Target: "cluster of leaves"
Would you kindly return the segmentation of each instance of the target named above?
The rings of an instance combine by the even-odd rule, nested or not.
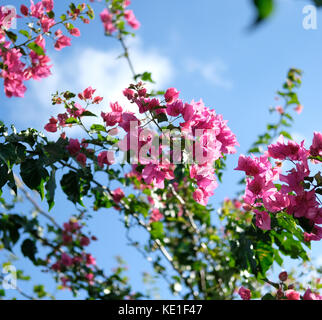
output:
[[[21,253],[33,263],[36,267],[41,267],[43,271],[52,273],[54,279],[60,284],[62,278],[68,279],[68,287],[72,292],[75,297],[81,292],[85,292],[85,296],[89,299],[115,300],[116,299],[137,299],[144,296],[138,292],[133,294],[132,289],[128,283],[128,278],[123,274],[127,269],[123,260],[117,259],[118,266],[112,270],[111,275],[106,275],[103,270],[96,266],[92,268],[83,263],[76,264],[71,267],[67,267],[61,266],[60,271],[55,271],[52,267],[53,262],[59,260],[63,252],[72,257],[81,256],[84,249],[78,238],[68,243],[63,242],[63,230],[53,221],[46,223],[38,216],[39,212],[30,218],[26,214],[16,213],[19,211],[14,207],[17,200],[17,196],[12,204],[6,203],[4,198],[0,197],[3,211],[0,214],[0,249],[10,253],[15,258],[16,248],[20,247]],[[26,297],[36,299],[49,298],[54,299],[54,296],[46,291],[44,285],[35,285],[33,289],[34,296],[29,296],[22,291],[21,293]],[[31,278],[24,275],[22,270],[15,270],[14,276],[18,284],[20,280],[27,281]],[[74,221],[83,221],[84,226],[86,218],[83,211],[79,215],[74,217]],[[85,276],[89,273],[93,274],[94,283],[89,283]],[[2,267],[6,268],[13,263],[9,261],[4,263]],[[5,296],[5,290],[0,290],[0,296]],[[58,285],[58,289],[64,289],[64,285]]]
[[[270,17],[271,17],[274,12],[276,5],[276,0],[252,0],[254,6],[256,10],[256,17],[253,24],[255,26],[261,23]],[[311,1],[315,6],[320,7],[322,6],[322,1],[320,0],[311,0]]]

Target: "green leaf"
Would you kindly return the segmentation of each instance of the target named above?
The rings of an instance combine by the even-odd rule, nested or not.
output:
[[[322,195],[322,188],[319,188],[315,189],[315,192],[320,195]]]
[[[6,165],[1,165],[0,168],[0,190],[1,190],[3,186],[7,183],[8,179],[8,169]]]
[[[56,186],[55,174],[55,170],[53,169],[50,176],[49,180],[47,182],[45,187],[47,192],[46,195],[47,202],[49,206],[49,211],[51,210],[55,203],[54,201]]]
[[[35,285],[33,288],[33,292],[36,293],[38,298],[42,298],[46,296],[47,294],[44,288],[44,285]]]
[[[19,30],[19,33],[23,35],[29,39],[30,37],[30,35],[28,31],[26,30]]]
[[[141,74],[137,74],[135,77],[135,81],[136,80],[139,78],[143,81],[147,81],[151,83],[155,83],[152,79],[152,74],[149,72],[145,72]]]
[[[158,123],[165,122],[169,121],[168,120],[168,119],[165,113],[161,113],[156,115],[156,120],[157,118]]]
[[[32,42],[28,44],[27,43],[27,47],[33,51],[38,55],[41,56],[45,55],[45,53],[42,47],[35,43],[36,42]]]
[[[260,151],[259,147],[255,147],[250,149],[249,148],[248,153],[260,153]]]
[[[87,110],[83,112],[81,116],[92,116],[97,117],[97,115]]]
[[[76,95],[76,94],[69,91],[65,91],[63,95],[65,99],[69,100],[70,99],[75,97]]]
[[[78,122],[78,120],[76,118],[72,117],[68,118],[65,122],[67,124],[77,124]]]
[[[314,4],[318,7],[322,6],[322,0],[313,0]]]
[[[261,300],[276,300],[276,299],[272,294],[268,293],[264,295]]]
[[[100,124],[93,124],[90,128],[91,131],[95,131],[97,132],[104,131],[104,132],[106,131],[105,126],[104,126]]]
[[[43,163],[39,160],[32,159],[28,159],[20,165],[20,174],[24,182],[30,189],[37,190],[40,194],[42,197],[43,193],[43,184],[47,179],[49,175],[47,171],[43,166]]]
[[[158,221],[159,222],[152,222],[151,225],[151,231],[150,231],[152,239],[157,239],[161,240],[163,239],[165,235],[164,234],[163,226],[162,222]]]
[[[44,148],[46,156],[45,160],[43,161],[46,161],[46,165],[51,165],[60,160],[66,160],[66,157],[68,157],[66,150],[66,147],[68,143],[65,139],[60,138],[55,142],[49,142]]]
[[[292,136],[287,132],[286,131],[282,131],[281,130],[280,135],[282,135],[287,138],[291,140],[292,140]]]
[[[51,11],[47,13],[48,17],[52,19],[54,19],[55,15],[56,14],[52,11]]]
[[[254,24],[257,24],[268,18],[273,13],[274,7],[274,1],[272,0],[253,0],[254,5],[257,11],[257,16],[255,21]]]
[[[14,33],[10,31],[6,30],[5,32],[6,34],[13,43],[15,43],[17,39],[17,35]]]
[[[69,200],[76,204],[76,203],[80,203],[82,205],[80,189],[80,179],[77,173],[73,171],[68,172],[70,173],[65,174],[62,178],[60,183],[63,191],[67,195]]]
[[[258,241],[256,247],[256,257],[258,257],[258,261],[261,271],[261,272],[264,276],[266,273],[272,265],[274,261],[274,252],[271,244],[267,244],[262,241]]]
[[[35,260],[35,255],[37,252],[37,248],[35,243],[36,242],[30,239],[25,239],[21,246],[21,250],[24,256],[28,257],[30,260],[34,262]]]

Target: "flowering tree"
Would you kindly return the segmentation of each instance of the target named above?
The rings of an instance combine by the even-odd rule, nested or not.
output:
[[[245,179],[241,180],[242,195],[232,199],[225,199],[218,211],[219,225],[211,220],[214,208],[208,203],[222,179],[226,157],[237,152],[238,140],[221,115],[205,105],[203,101],[183,101],[178,90],[172,87],[162,91],[149,91],[145,83],[153,82],[151,73],[136,74],[125,39],[140,26],[127,0],[106,0],[101,9],[100,17],[105,35],[119,41],[133,77],[123,94],[138,111],[134,113],[117,101],[106,102],[93,87],[84,88],[74,93],[68,90],[54,93],[51,102],[56,111],[44,126],[44,134],[31,128],[18,132],[13,125],[9,130],[5,123],[0,123],[0,189],[10,188],[14,194],[13,200],[1,196],[2,205],[0,230],[2,250],[13,251],[20,247],[22,254],[36,266],[51,274],[63,290],[68,287],[75,295],[81,290],[90,299],[136,299],[149,296],[133,290],[124,274],[126,270],[123,260],[118,258],[118,266],[111,274],[100,268],[87,248],[92,241],[97,241],[94,232],[87,227],[87,221],[95,218],[96,211],[112,208],[123,217],[124,229],[130,243],[144,256],[152,253],[154,271],[167,282],[171,290],[185,299],[233,299],[239,296],[243,299],[257,298],[270,299],[320,299],[318,281],[313,281],[309,288],[296,281],[291,271],[280,273],[278,282],[268,279],[273,263],[282,265],[285,256],[307,262],[311,241],[319,241],[322,237],[322,210],[320,196],[322,192],[322,177],[319,171],[322,160],[322,133],[314,132],[310,149],[293,141],[286,129],[293,123],[293,112],[301,113],[302,107],[296,93],[301,83],[301,70],[290,69],[282,89],[277,93],[286,104],[270,111],[280,114],[279,122],[267,125],[265,134],[259,136],[246,155],[240,155],[236,169],[245,172]],[[23,97],[26,90],[25,82],[42,79],[51,75],[50,58],[46,55],[47,39],[53,39],[55,49],[59,51],[72,44],[71,37],[79,37],[81,33],[76,23],[88,24],[95,14],[89,3],[73,4],[58,19],[53,0],[43,0],[20,7],[19,19],[28,21],[25,29],[14,32],[9,29],[16,16],[9,7],[0,7],[0,70],[6,97]],[[69,201],[75,204],[75,214],[61,226],[49,212],[55,204],[55,190],[60,187]],[[16,204],[18,195],[30,202],[37,214],[16,213]],[[146,244],[135,240],[129,232],[138,225],[149,236]],[[43,210],[31,196],[29,190],[35,190],[48,205],[48,212]],[[50,296],[42,285],[35,285],[34,294],[39,298]],[[75,139],[69,137],[70,130],[76,126],[84,132]],[[18,270],[17,279],[26,280],[23,270]],[[98,115],[93,110],[93,105],[103,106]],[[268,284],[272,289],[264,295],[263,286]],[[21,294],[28,298],[34,297],[17,287]],[[93,212],[87,213],[84,203],[89,204]],[[58,130],[61,136],[56,140],[51,137]]]

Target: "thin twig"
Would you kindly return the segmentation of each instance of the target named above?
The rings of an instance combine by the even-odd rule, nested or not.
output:
[[[47,212],[45,212],[31,196],[28,191],[24,188],[22,183],[20,179],[15,175],[15,179],[17,187],[23,192],[25,196],[32,204],[37,212],[38,212],[49,220],[59,229],[61,229],[61,228],[58,223],[54,220],[54,218],[50,216]]]
[[[132,73],[133,79],[136,80],[136,75],[137,75],[134,69],[133,64],[130,58],[128,49],[121,34],[118,37],[119,40],[121,44],[124,51],[124,56],[126,59],[128,63],[130,69]]]

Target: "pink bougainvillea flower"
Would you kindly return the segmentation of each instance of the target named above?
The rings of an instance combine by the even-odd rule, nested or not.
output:
[[[75,103],[73,107],[73,109],[67,109],[67,110],[72,117],[78,118],[82,116],[82,114],[87,110],[83,108],[80,104],[76,103]]]
[[[32,16],[39,19],[44,15],[44,6],[42,2],[37,2],[39,3],[34,4],[33,0],[31,0],[30,12],[31,16]]]
[[[312,144],[310,148],[310,154],[313,156],[322,156],[322,133],[318,132],[314,132],[314,134]]]
[[[77,28],[71,28],[73,29],[69,30],[70,34],[76,37],[78,37],[82,34],[80,34],[80,30]]]
[[[250,290],[243,287],[241,287],[238,291],[238,293],[243,300],[250,300],[251,298],[251,292]]]
[[[302,106],[304,105],[298,104],[294,109],[299,115],[303,110],[304,107]]]
[[[50,28],[55,25],[55,20],[47,17],[47,16],[44,15],[40,20],[40,22],[43,32],[45,32],[45,33],[49,32]]]
[[[140,122],[133,113],[129,112],[125,112],[123,113],[122,114],[122,119],[120,123],[119,122],[119,126],[123,128],[126,132],[129,132],[131,127],[131,121],[136,121],[136,123],[140,124]]]
[[[90,254],[86,254],[86,259],[85,257],[86,261],[86,265],[88,266],[92,265],[96,265],[96,259]]]
[[[159,221],[163,218],[163,214],[158,210],[160,209],[153,209],[152,212],[150,219],[150,223]]]
[[[284,110],[282,106],[276,106],[275,109],[278,113],[283,114],[284,112]]]
[[[276,143],[268,146],[268,154],[269,156],[274,158],[275,159],[284,160],[287,158],[297,161],[303,160],[306,158],[307,154],[307,150],[303,147],[304,143],[304,140],[300,145],[293,141],[289,140],[287,144],[285,144],[284,139],[285,138],[281,135],[278,139]]]
[[[164,188],[164,182],[166,174],[166,173],[161,170],[160,166],[159,166],[155,164],[147,164],[142,171],[142,177],[147,184],[153,184],[157,188]]]
[[[176,117],[183,113],[183,104],[182,100],[177,100],[173,102],[172,103],[167,105],[167,107],[166,111],[168,115]]]
[[[201,188],[196,189],[193,193],[193,199],[200,204],[204,206],[206,205],[208,201],[208,197],[204,195],[206,194],[204,192]]]
[[[79,222],[68,221],[68,222],[63,224],[64,231],[68,232],[72,232],[72,233],[82,228],[81,227],[78,223]]]
[[[68,254],[64,253],[63,253],[61,257],[61,262],[64,266],[68,267],[72,265],[73,264],[73,260],[72,259]]]
[[[80,240],[80,245],[84,247],[84,246],[88,246],[90,243],[90,239],[88,237],[84,236],[82,236]]]
[[[277,212],[282,210],[286,208],[290,205],[290,200],[288,195],[280,192],[276,192],[268,197],[265,197],[264,196],[263,201],[265,208],[271,212]]]
[[[29,12],[28,6],[27,8],[25,5],[21,5],[20,9],[21,13],[25,16],[28,16]]]
[[[253,158],[249,156],[247,157],[241,154],[238,160],[238,166],[233,170],[237,170],[244,171],[246,175],[251,176],[255,176],[262,173],[267,171],[269,168],[266,161],[262,161],[263,158]]]
[[[285,296],[286,296],[288,300],[300,300],[300,293],[299,293],[292,289],[288,290],[285,291]]]
[[[94,284],[94,275],[93,273],[89,273],[85,275],[85,277],[89,284],[92,285]]]
[[[84,168],[86,165],[87,158],[85,154],[81,153],[79,153],[76,158],[76,159]]]
[[[100,17],[103,24],[105,30],[108,34],[112,34],[113,32],[117,30],[113,23],[113,15],[109,12],[107,8],[106,8],[100,13]]]
[[[140,27],[140,23],[136,18],[132,10],[125,10],[124,13],[124,17],[129,25],[134,29],[138,29]]]
[[[55,37],[57,37],[57,38],[63,35],[62,30],[61,29],[57,29],[55,32]]]
[[[68,144],[67,149],[72,156],[74,156],[80,151],[81,147],[79,142],[78,139],[70,139],[69,142],[69,146]]]
[[[304,300],[322,300],[322,296],[316,293],[313,293],[310,288],[308,288],[305,293],[303,297]]]
[[[109,165],[113,164],[115,162],[114,153],[113,151],[103,151],[101,152],[100,152],[97,158],[98,164],[99,167],[103,168],[104,166],[104,164]]]
[[[269,213],[268,213],[264,211],[259,211],[255,209],[254,211],[256,214],[256,226],[261,229],[264,230],[270,230],[271,228],[271,219]]]
[[[92,102],[95,104],[99,104],[103,99],[103,97],[97,96],[95,97],[94,98]]]
[[[123,110],[121,106],[117,102],[113,103],[110,103],[110,106],[112,110],[112,112],[106,112],[108,113],[101,112],[101,115],[107,127],[108,126],[113,126],[122,121],[122,114]]]
[[[94,89],[90,86],[91,87],[86,88],[83,92],[78,95],[78,96],[81,100],[85,100],[92,99],[94,92],[95,94],[96,89]]]
[[[169,104],[170,104],[177,100],[179,96],[179,92],[180,93],[176,88],[171,88],[167,89],[167,90],[164,95],[165,99],[165,101]]]
[[[71,46],[71,39],[68,37],[64,35],[63,35],[59,37],[56,42],[54,46],[56,50],[60,51],[60,50],[64,48],[64,47]]]
[[[52,11],[54,7],[54,1],[52,0],[42,0],[42,3],[46,10],[48,12]]]
[[[44,127],[46,131],[51,132],[52,132],[52,133],[57,131],[57,124],[58,120],[53,117],[51,117],[49,121],[49,123],[47,123]]]
[[[134,91],[128,88],[127,88],[123,90],[123,94],[128,100],[132,100],[134,97],[134,93],[135,95]]]
[[[119,203],[125,196],[125,195],[122,189],[120,188],[118,188],[116,189],[111,192],[112,194],[113,200],[117,203]]]

